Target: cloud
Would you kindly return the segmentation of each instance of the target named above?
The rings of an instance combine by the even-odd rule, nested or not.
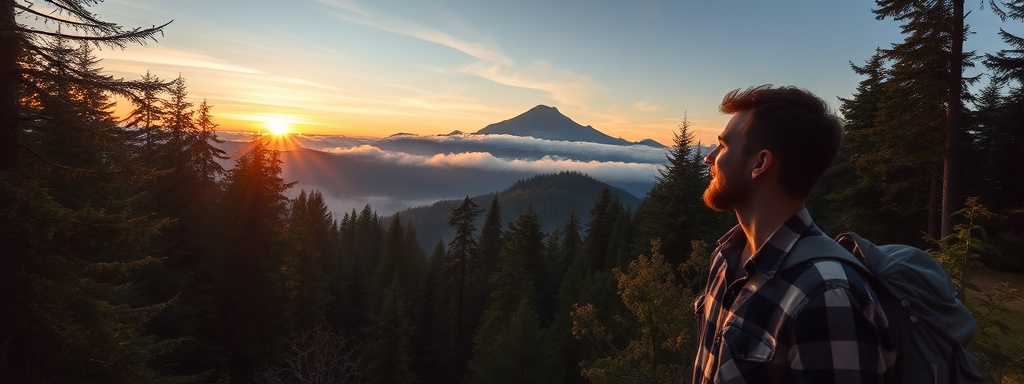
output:
[[[537,159],[512,159],[500,158],[486,152],[441,153],[429,156],[417,155],[393,151],[387,151],[372,145],[365,144],[352,148],[332,148],[324,151],[334,154],[388,162],[409,166],[445,167],[450,168],[472,168],[496,171],[509,171],[535,173],[555,173],[563,171],[579,171],[601,180],[612,182],[652,182],[663,164],[615,161],[585,161],[547,156]]]
[[[341,220],[346,214],[350,214],[353,210],[359,213],[367,204],[379,215],[390,215],[408,208],[433,204],[444,197],[417,199],[402,199],[386,196],[369,195],[365,196],[345,196],[331,192],[330,188],[317,185],[298,183],[285,192],[286,196],[292,199],[296,198],[302,190],[309,191],[320,191],[323,196],[325,205],[335,219]]]
[[[557,154],[567,158],[628,159],[633,162],[648,163],[664,163],[667,152],[666,148],[657,148],[644,145],[636,145],[628,146],[583,142],[558,141],[502,134],[466,134],[458,135],[423,136],[409,135],[394,136],[380,140],[383,142],[399,140],[414,140],[427,141],[450,145],[454,147],[462,143],[474,143],[482,147],[499,149],[512,149],[542,153]]]
[[[558,68],[546,60],[535,60],[523,65],[506,55],[496,43],[489,41],[472,41],[460,38],[444,31],[430,28],[406,21],[393,19],[384,19],[362,9],[353,3],[334,0],[316,0],[334,9],[331,15],[338,19],[436,44],[458,51],[477,60],[459,67],[453,72],[479,77],[502,85],[539,91],[546,93],[559,104],[583,107],[598,92],[603,89],[588,77],[565,69]],[[446,72],[441,69],[433,68],[437,71]]]
[[[570,71],[554,67],[551,63],[543,60],[538,60],[526,66],[507,65],[499,62],[491,62],[481,61],[465,65],[458,70],[462,73],[471,74],[503,85],[546,92],[559,104],[572,106],[583,107],[601,88],[585,76],[579,75]]]
[[[639,101],[633,105],[633,108],[642,111],[656,111],[661,109],[661,106],[652,104],[646,101]]]
[[[97,56],[108,62],[132,63],[175,68],[185,67],[248,74],[260,74],[262,71],[247,67],[233,64],[228,62],[205,55],[164,46],[154,45],[143,49],[125,50],[108,50],[96,51]]]
[[[363,15],[368,15],[368,13],[352,0],[314,0],[317,2],[337,9],[360,14]]]

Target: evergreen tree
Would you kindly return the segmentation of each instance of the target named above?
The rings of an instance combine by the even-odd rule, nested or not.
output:
[[[582,250],[588,270],[603,271],[610,259],[614,259],[614,254],[611,253],[613,234],[616,220],[620,212],[616,209],[618,205],[618,199],[611,194],[606,187],[601,192],[591,211],[591,220],[588,224]]]
[[[883,110],[887,130],[908,130],[914,133],[902,135],[896,142],[901,144],[913,139],[925,152],[916,155],[897,143],[907,155],[898,160],[897,166],[907,166],[900,176],[913,180],[918,174],[931,175],[927,183],[930,199],[928,204],[929,218],[929,233],[934,237],[952,232],[951,216],[961,202],[959,173],[961,165],[959,160],[963,147],[964,123],[962,117],[964,90],[963,68],[973,66],[973,52],[963,52],[963,43],[969,32],[964,23],[964,0],[947,0],[924,2],[909,0],[877,0],[878,9],[873,11],[878,19],[891,18],[902,22],[901,28],[907,38],[886,51],[886,55],[893,59],[889,94]],[[930,159],[942,159],[941,164]]]
[[[297,198],[291,202],[287,228],[287,245],[283,262],[282,275],[291,308],[291,318],[299,329],[304,331],[313,329],[326,323],[326,308],[330,300],[330,294],[328,290],[328,276],[324,267],[324,254],[330,250],[327,242],[332,215],[327,211],[321,192],[315,191],[307,194],[303,189]]]
[[[267,148],[267,140],[261,137],[254,137],[250,150],[237,160],[234,168],[228,171],[224,181],[225,191],[222,204],[225,225],[221,237],[224,244],[224,251],[219,260],[219,267],[211,272],[218,275],[214,280],[219,282],[217,289],[221,319],[220,330],[226,350],[233,351],[230,366],[235,380],[251,381],[260,361],[275,365],[290,337],[288,324],[282,314],[288,313],[285,301],[286,292],[280,282],[280,271],[283,265],[285,220],[287,212],[287,199],[282,193],[295,183],[287,183],[280,178],[281,164],[278,152]]]
[[[502,236],[501,210],[496,194],[488,210],[481,230],[479,244],[481,280],[485,282],[496,269],[500,258],[500,254],[503,247]]]
[[[537,215],[530,208],[509,225],[498,269],[490,278],[491,290],[480,328],[474,336],[473,345],[473,357],[469,364],[470,382],[549,382],[558,381],[559,363],[553,358],[557,350],[555,340],[550,339],[541,324],[543,320],[538,317],[537,309],[544,297],[541,284],[545,278],[543,274],[543,239]],[[509,308],[517,308],[512,314],[507,313]]]
[[[1024,38],[1010,33],[1000,27],[999,35],[1008,48],[1000,50],[995,54],[986,55],[985,64],[992,72],[998,82],[1008,84],[1010,89],[1003,104],[1002,116],[996,118],[998,122],[992,120],[985,133],[991,138],[1003,140],[998,147],[988,149],[995,151],[985,155],[1007,160],[996,168],[1002,170],[996,176],[1003,185],[999,206],[992,206],[993,209],[1007,212],[1024,208],[1024,194],[1019,193],[1024,187],[1024,181],[1018,176],[1024,172],[1024,127],[1019,123],[1024,116]],[[1024,22],[1024,2],[1017,0],[993,2],[993,7],[1002,18]]]
[[[451,357],[447,365],[450,379],[454,381],[460,380],[464,373],[466,361],[470,351],[472,330],[476,328],[477,319],[470,316],[467,300],[471,294],[470,289],[475,286],[472,280],[479,265],[478,244],[475,225],[475,220],[482,210],[467,196],[459,207],[452,210],[449,223],[456,231],[455,237],[449,244],[442,272],[446,286],[446,295],[456,302],[444,306],[450,309],[454,328],[449,329]]]
[[[595,351],[591,357],[582,362],[584,378],[596,383],[639,382],[677,383],[686,382],[690,369],[686,362],[692,361],[690,347],[694,341],[692,330],[696,329],[696,319],[691,309],[678,304],[692,302],[694,296],[690,288],[676,282],[672,268],[664,259],[659,250],[658,241],[654,239],[651,257],[642,255],[631,262],[627,270],[623,272],[616,268],[613,272],[617,281],[619,298],[628,310],[627,315],[616,317],[619,321],[611,322],[603,321],[600,312],[609,310],[589,303],[575,306],[572,315],[574,336]],[[705,255],[691,255],[690,259],[701,260]]]
[[[389,287],[397,282],[400,294],[406,295],[412,290],[410,284],[412,280],[408,268],[410,267],[404,247],[405,236],[404,232],[405,228],[401,222],[400,215],[396,214],[384,234],[381,253],[376,266],[369,301],[375,306],[382,305],[385,293]],[[380,309],[375,307],[371,311],[375,312]]]
[[[167,132],[167,138],[168,144],[171,150],[177,152],[185,147],[186,135],[194,131],[195,127],[193,103],[188,100],[188,93],[184,78],[180,74],[175,80],[171,81],[167,89],[167,98],[161,100],[161,108],[164,113],[163,120],[163,127]]]
[[[638,209],[638,234],[636,238],[636,250],[648,249],[651,239],[661,239],[662,250],[669,262],[677,264],[685,261],[684,257],[690,253],[689,245],[691,240],[703,239],[707,240],[718,235],[725,226],[722,214],[717,214],[703,203],[703,193],[710,183],[708,168],[698,149],[689,121],[685,117],[679,125],[679,131],[674,134],[674,145],[669,149],[667,167],[659,171],[658,182],[648,193]]]
[[[560,373],[554,340],[542,326],[539,318],[529,301],[524,298],[508,314],[508,307],[492,308],[498,312],[493,315],[490,308],[479,331],[474,337],[474,353],[469,365],[469,383],[552,383],[564,381]]]
[[[148,151],[153,151],[156,145],[164,140],[160,130],[165,114],[161,100],[161,95],[166,91],[168,83],[164,82],[156,76],[147,71],[137,82],[148,85],[138,91],[135,97],[130,98],[133,108],[123,121],[126,126],[138,129],[140,138],[141,146]]]
[[[423,299],[424,304],[414,340],[416,351],[413,362],[414,370],[421,379],[428,383],[442,383],[445,376],[442,354],[446,348],[448,331],[450,322],[447,311],[447,305],[442,278],[443,263],[446,256],[446,250],[443,242],[439,240],[429,258],[423,293]]]
[[[343,218],[339,232],[341,246],[338,255],[341,273],[332,279],[335,293],[335,304],[330,311],[335,314],[334,321],[341,330],[347,332],[357,332],[367,326],[371,312],[369,300],[373,279],[381,249],[383,231],[379,217],[367,204],[360,212],[354,210]]]
[[[540,225],[536,214],[531,208],[521,214],[516,221],[510,224],[505,239],[499,271],[491,278],[492,291],[488,301],[488,308],[513,308],[523,299],[528,299],[535,312],[541,305],[542,301],[553,300],[553,297],[545,299],[541,284],[545,281],[543,257],[544,252],[543,234],[540,230]],[[511,291],[515,294],[509,292],[510,287],[517,287]]]
[[[822,207],[816,211],[816,221],[837,231],[854,230],[869,238],[884,242],[905,241],[908,230],[920,230],[921,226],[905,226],[909,217],[920,217],[920,214],[901,209],[894,197],[885,197],[883,180],[890,180],[879,176],[876,154],[884,143],[876,137],[883,130],[881,120],[881,107],[888,90],[887,60],[883,51],[879,50],[862,66],[850,64],[853,72],[865,77],[859,84],[851,99],[840,99],[840,110],[845,119],[845,138],[839,155],[820,183],[818,196],[827,201],[827,205],[808,203],[809,207]]]
[[[570,264],[578,257],[581,250],[583,241],[580,234],[580,224],[575,212],[571,212],[562,230],[563,238],[561,245],[561,255],[560,259],[563,265],[563,275],[567,270]]]
[[[368,343],[365,378],[368,383],[413,383],[415,379],[410,370],[410,356],[412,328],[408,319],[406,305],[399,279],[395,278],[386,290],[379,310],[372,320],[373,325],[369,331],[371,343]]]
[[[55,51],[51,48],[54,40],[89,43],[124,49],[130,44],[143,44],[154,39],[168,23],[158,26],[125,30],[118,24],[104,21],[87,9],[97,2],[88,0],[53,0],[46,3],[51,8],[43,9],[28,6],[17,1],[8,1],[0,4],[0,42],[0,171],[13,171],[20,160],[22,149],[21,134],[30,128],[22,125],[22,108],[19,104],[27,90],[38,87],[41,82],[62,78],[61,82],[68,84],[74,83],[85,88],[93,88],[119,95],[131,97],[138,90],[148,88],[148,84],[126,81],[93,72],[64,71],[53,73],[22,65],[26,62],[35,62],[45,67],[67,67],[61,57],[52,55]],[[65,33],[67,29],[78,34]]]
[[[136,154],[130,142],[130,133],[117,125],[111,111],[113,91],[130,92],[131,85],[120,85],[99,72],[98,62],[88,48],[60,39],[28,39],[36,33],[4,15],[14,4],[0,6],[0,35],[6,36],[0,44],[0,134],[4,139],[0,164],[0,214],[4,223],[0,230],[0,303],[6,314],[0,322],[0,382],[142,382],[155,380],[159,375],[149,364],[171,344],[147,333],[146,322],[167,306],[142,297],[137,281],[144,270],[161,268],[144,250],[167,221],[151,218],[141,206],[139,183],[151,179],[152,173],[133,159]],[[9,54],[22,58],[17,62],[5,62]],[[98,87],[97,82],[111,81],[108,87]],[[32,48],[20,55],[17,48]]]

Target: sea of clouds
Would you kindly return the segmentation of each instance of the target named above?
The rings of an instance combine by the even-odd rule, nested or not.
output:
[[[417,183],[429,183],[401,173],[410,181],[405,187],[369,188],[377,180],[371,177],[366,180],[351,180],[352,185],[367,184],[366,188],[340,188],[313,180],[294,180],[299,183],[290,194],[297,194],[299,189],[320,189],[335,214],[358,210],[368,204],[383,215],[411,207],[428,204],[434,201],[503,190],[519,179],[538,174],[576,171],[621,188],[641,197],[657,182],[657,178],[668,162],[669,148],[640,145],[623,146],[583,142],[556,141],[509,135],[458,134],[444,135],[424,135],[398,134],[384,138],[292,134],[290,140],[299,147],[313,150],[342,159],[388,170],[401,169],[421,169],[424,173],[467,174],[465,180],[456,178],[447,181],[451,188],[423,187],[424,194],[416,196]],[[252,133],[218,132],[220,139],[238,143],[252,140]]]

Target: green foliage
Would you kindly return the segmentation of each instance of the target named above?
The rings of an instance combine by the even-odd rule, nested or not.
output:
[[[1010,303],[1024,298],[1020,291],[1004,281],[996,287],[987,289],[978,289],[977,295],[966,302],[977,323],[978,331],[971,345],[972,352],[981,362],[982,370],[987,381],[996,383],[1009,382],[1020,382],[1024,377],[1024,373],[1021,369],[1021,363],[1024,359],[1024,343],[1018,336],[1024,329],[1024,323],[1021,319],[1020,309],[1010,310]],[[1017,281],[1015,285],[1019,286],[1022,281]]]
[[[489,207],[481,230],[479,242],[480,266],[480,274],[484,283],[497,268],[503,246],[501,214],[501,208],[496,195],[492,201]],[[486,289],[481,290],[486,293]]]
[[[158,338],[146,328],[151,319],[169,306],[170,296],[157,300],[144,297],[139,282],[150,271],[162,269],[159,261],[147,254],[147,248],[169,221],[149,215],[143,205],[146,196],[139,187],[154,178],[154,172],[138,163],[131,132],[117,125],[112,114],[111,93],[129,94],[135,85],[117,82],[101,74],[95,57],[87,46],[60,39],[40,39],[34,51],[9,64],[18,65],[17,76],[23,87],[0,82],[0,92],[14,92],[16,105],[0,105],[0,115],[15,116],[17,122],[4,121],[0,130],[5,134],[14,130],[16,138],[5,140],[4,161],[0,184],[0,211],[4,225],[0,227],[0,282],[0,306],[6,310],[0,327],[0,382],[119,382],[156,381],[161,377],[151,364],[181,340]]]
[[[317,191],[308,194],[303,190],[291,204],[287,226],[286,241],[287,245],[281,270],[281,277],[288,299],[290,316],[300,329],[310,329],[326,322],[325,314],[327,305],[331,298],[328,289],[328,277],[324,267],[324,254],[331,251],[327,238],[330,218],[321,193]]]
[[[1006,321],[1004,315],[1009,313],[1008,305],[1011,301],[1023,298],[1018,289],[1012,287],[1006,282],[991,288],[983,288],[972,283],[971,274],[981,266],[977,262],[980,254],[998,252],[988,244],[986,230],[979,224],[983,219],[995,217],[975,196],[967,199],[965,206],[955,214],[967,221],[956,225],[954,232],[941,239],[929,239],[937,248],[928,251],[938,259],[952,279],[959,298],[965,302],[974,317],[978,327],[978,331],[971,349],[979,359],[988,379],[995,382],[1001,382],[1002,377],[1015,372],[1008,367],[1017,366],[1020,360],[1019,353],[1024,350],[1024,346],[1019,339],[1007,336],[1015,334],[1014,329],[1020,330],[1021,326],[1014,327]]]
[[[582,361],[583,376],[595,383],[639,382],[666,383],[687,381],[691,366],[694,337],[691,331],[696,329],[696,318],[689,306],[680,304],[692,302],[694,298],[692,291],[701,280],[694,280],[681,284],[677,282],[671,266],[665,262],[658,241],[653,240],[651,256],[641,255],[623,272],[616,268],[612,271],[617,281],[619,297],[628,312],[613,316],[613,323],[602,321],[599,313],[601,309],[592,304],[574,305],[572,334],[595,351],[593,357]],[[693,254],[690,258],[694,262],[685,268],[698,268],[701,260],[708,260],[704,255]],[[699,243],[694,243],[695,250],[707,250]]]
[[[507,308],[491,306],[482,325],[474,337],[474,352],[469,364],[469,383],[553,383],[562,381],[559,368],[560,362],[556,357],[557,350],[555,341],[541,325],[540,320],[533,306],[527,299],[523,298],[514,306],[515,310],[509,313]]]
[[[369,332],[371,343],[367,344],[366,369],[364,381],[372,383],[411,383],[416,380],[410,371],[410,359],[411,339],[412,329],[407,313],[406,305],[399,279],[395,278],[385,292],[379,311],[372,319],[373,324]]]
[[[668,156],[669,163],[667,167],[659,171],[658,183],[648,193],[637,210],[638,232],[636,239],[636,248],[640,253],[648,247],[652,239],[659,239],[666,258],[672,263],[677,264],[685,261],[684,257],[691,252],[689,240],[694,239],[709,239],[719,235],[727,226],[723,219],[729,215],[715,212],[704,204],[702,196],[710,181],[708,167],[700,153],[688,119],[684,118],[674,136],[674,145],[670,148]]]
[[[952,279],[959,299],[964,300],[966,289],[970,280],[970,272],[976,264],[980,254],[995,252],[997,251],[986,242],[988,237],[984,229],[975,221],[996,216],[979,203],[977,197],[969,197],[964,208],[956,212],[955,214],[966,219],[966,223],[957,224],[953,233],[939,240],[929,239],[938,248],[929,250],[939,261]]]
[[[281,358],[287,341],[291,339],[292,328],[284,314],[288,314],[287,291],[278,272],[283,268],[287,242],[285,235],[287,208],[287,198],[282,194],[294,183],[286,183],[280,178],[281,166],[278,152],[268,149],[265,138],[254,137],[248,152],[237,159],[234,168],[227,172],[224,181],[224,193],[221,203],[222,222],[226,224],[221,233],[223,251],[210,272],[216,282],[215,290],[220,318],[219,327],[224,348],[233,352],[229,366],[235,379],[251,381],[256,368],[262,362],[276,364]]]

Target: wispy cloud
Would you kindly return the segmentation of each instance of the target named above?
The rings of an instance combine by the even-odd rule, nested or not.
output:
[[[656,111],[661,109],[661,106],[645,101],[640,101],[633,105],[634,109],[642,111]]]
[[[141,64],[149,66],[156,66],[178,68],[193,68],[237,73],[254,74],[262,73],[262,71],[247,67],[238,65],[209,56],[170,47],[153,45],[144,49],[122,50],[104,50],[96,52],[97,56],[103,59],[105,63],[126,64]]]
[[[488,40],[474,41],[461,38],[447,32],[422,26],[408,21],[383,18],[365,10],[351,2],[342,2],[335,0],[316,0],[334,9],[331,15],[338,19],[383,31],[397,34],[440,45],[463,53],[477,60],[450,71],[479,77],[502,85],[544,92],[559,104],[584,107],[602,88],[588,77],[566,69],[559,68],[545,60],[535,60],[522,64],[505,54],[497,43]]]

